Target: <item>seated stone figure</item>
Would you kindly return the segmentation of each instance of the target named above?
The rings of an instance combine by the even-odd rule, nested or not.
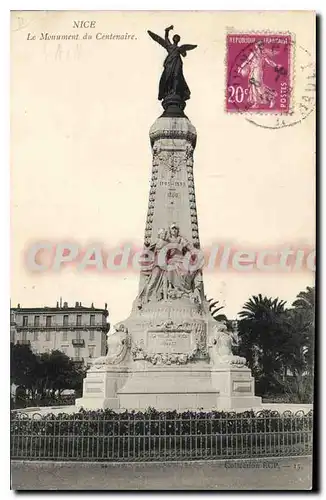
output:
[[[210,355],[210,359],[213,366],[226,364],[240,367],[246,365],[246,358],[234,355],[233,356],[232,350],[232,346],[235,339],[233,332],[228,331],[225,321],[221,323],[212,324],[211,329],[208,345]]]
[[[121,362],[124,358],[126,354],[128,347],[128,331],[124,324],[120,324],[115,326],[115,332],[107,336],[107,343],[108,351],[106,355],[95,359],[93,362],[93,366],[97,366],[109,364],[117,364]]]
[[[152,265],[146,267],[145,271],[142,271],[146,278],[144,285],[138,296],[137,302],[138,304],[138,308],[141,309],[143,305],[151,301],[156,301],[167,298],[166,281],[166,271],[160,267],[157,262],[158,254],[167,243],[167,232],[165,229],[161,228],[158,233],[156,242],[148,248],[154,255],[154,261]]]

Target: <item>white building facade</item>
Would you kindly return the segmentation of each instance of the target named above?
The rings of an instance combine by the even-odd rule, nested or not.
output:
[[[74,361],[89,364],[93,359],[106,354],[107,336],[109,329],[108,312],[106,303],[104,309],[95,308],[93,304],[89,307],[83,306],[80,302],[76,302],[74,307],[70,306],[65,302],[55,307],[46,307],[24,308],[19,305],[15,308],[11,308],[11,321],[10,328],[11,342],[18,344],[28,344],[35,353],[51,352],[53,350],[61,350]]]

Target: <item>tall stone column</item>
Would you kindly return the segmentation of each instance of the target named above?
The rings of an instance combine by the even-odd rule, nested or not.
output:
[[[196,129],[187,118],[167,117],[159,117],[150,129],[150,137],[153,155],[151,186],[145,231],[145,245],[155,242],[159,228],[168,227],[173,223],[177,223],[184,237],[195,246],[199,247],[198,225],[193,170],[193,156],[197,138]]]

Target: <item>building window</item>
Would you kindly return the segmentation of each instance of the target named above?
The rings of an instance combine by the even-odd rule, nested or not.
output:
[[[46,327],[50,327],[52,322],[52,318],[51,316],[47,316],[46,319]]]
[[[82,316],[81,315],[77,315],[77,326],[81,326],[81,322]]]
[[[63,326],[68,326],[68,315],[64,315],[63,318]]]
[[[68,332],[67,331],[63,331],[62,336],[62,341],[67,341],[68,336]]]
[[[95,350],[95,346],[89,346],[89,357],[92,358],[94,357]]]
[[[40,321],[40,316],[35,316],[34,319],[34,325],[35,327],[39,327]]]
[[[28,326],[28,316],[23,316],[23,325],[24,327]]]
[[[34,333],[34,341],[38,341],[39,339],[39,334],[36,330]]]
[[[80,359],[80,355],[81,351],[79,347],[75,347],[75,357],[78,361]]]
[[[95,334],[94,330],[91,330],[90,333],[89,340],[91,341],[95,340]]]
[[[46,338],[45,339],[46,341],[50,341],[51,333],[52,332],[48,331],[46,333]]]
[[[22,341],[25,342],[27,341],[27,333],[28,332],[24,331],[22,333]]]
[[[95,316],[96,315],[92,314],[90,316],[90,326],[95,326]]]
[[[81,340],[81,333],[82,332],[78,331],[76,333],[76,340]]]

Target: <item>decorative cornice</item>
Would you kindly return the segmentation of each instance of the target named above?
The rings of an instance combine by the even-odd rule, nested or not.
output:
[[[157,139],[181,139],[189,141],[194,148],[196,146],[197,134],[194,132],[189,130],[173,129],[156,129],[150,133],[150,139],[152,148],[154,143]]]
[[[52,326],[16,326],[17,332],[24,331],[32,331],[30,332],[41,331],[39,332],[46,331],[87,331],[92,330],[106,332],[109,330],[109,325],[93,326],[77,326],[71,325],[67,326],[59,325],[54,325]]]
[[[78,313],[100,313],[104,315],[104,316],[108,316],[108,309],[102,309],[83,306],[77,306],[75,307],[37,307],[25,308],[21,307],[11,308],[11,312],[15,313],[16,315],[21,314],[47,314],[51,313],[55,314]]]
[[[146,352],[143,348],[137,345],[133,346],[132,350],[132,354],[134,361],[141,360],[147,361],[154,365],[159,364],[167,365],[176,364],[186,364],[194,359],[199,351],[197,343],[194,348],[190,351],[186,353],[150,353]]]

